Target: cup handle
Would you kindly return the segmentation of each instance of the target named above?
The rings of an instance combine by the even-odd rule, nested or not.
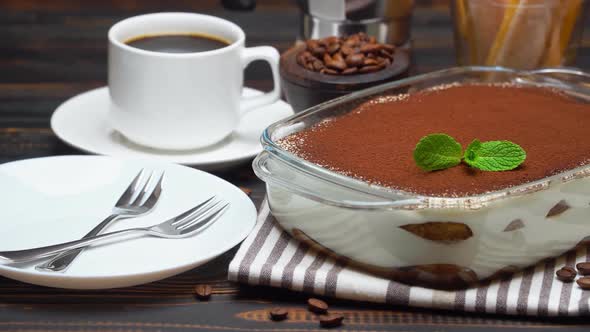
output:
[[[275,48],[268,46],[259,46],[244,49],[241,56],[244,70],[252,61],[259,60],[263,60],[269,63],[272,73],[274,87],[272,91],[257,96],[249,97],[242,97],[240,105],[240,113],[243,115],[261,106],[271,104],[277,101],[280,97],[281,87],[280,88],[279,69],[279,62],[280,56],[278,52]]]

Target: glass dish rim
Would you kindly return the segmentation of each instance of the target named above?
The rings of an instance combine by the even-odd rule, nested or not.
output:
[[[494,191],[475,195],[452,197],[419,194],[373,184],[333,171],[303,159],[279,146],[271,137],[273,133],[280,129],[298,122],[312,115],[342,104],[375,94],[426,80],[455,75],[483,72],[509,74],[518,77],[530,77],[547,79],[546,74],[562,74],[578,76],[590,80],[590,74],[576,68],[547,68],[535,70],[519,70],[502,67],[472,66],[455,67],[418,75],[354,92],[346,95],[317,105],[274,123],[265,129],[260,139],[263,146],[263,152],[254,160],[253,165],[256,174],[266,182],[279,182],[261,164],[271,157],[289,167],[310,176],[344,189],[355,191],[382,200],[374,202],[362,202],[336,201],[327,199],[317,192],[291,184],[289,189],[309,198],[322,201],[328,204],[351,208],[376,209],[402,209],[413,210],[429,208],[459,208],[472,210],[482,208],[493,202],[547,189],[557,183],[563,183],[576,179],[590,176],[590,164],[567,170],[541,179]],[[543,86],[561,88],[567,87],[574,88],[567,81],[560,79],[551,79],[555,85],[547,84]],[[590,89],[587,89],[585,96],[590,98]],[[290,185],[282,182],[283,186]]]

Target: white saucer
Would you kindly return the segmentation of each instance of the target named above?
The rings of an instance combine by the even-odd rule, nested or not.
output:
[[[109,95],[107,86],[80,94],[66,101],[57,108],[51,119],[51,127],[56,135],[62,140],[71,146],[90,153],[120,157],[152,158],[163,161],[195,166],[201,169],[211,170],[229,167],[249,160],[256,156],[262,149],[259,139],[264,129],[271,124],[293,114],[292,108],[283,101],[259,108],[245,115],[235,132],[223,141],[207,148],[188,151],[173,151],[153,149],[135,144],[111,128],[108,123]],[[260,91],[244,87],[244,96],[260,95]]]
[[[162,194],[154,211],[144,217],[116,221],[108,231],[153,225],[177,215],[213,195],[230,202],[230,208],[213,224],[200,233],[186,239],[163,239],[151,237],[135,237],[105,245],[91,247],[84,251],[64,273],[39,272],[30,264],[19,268],[0,264],[0,275],[25,282],[46,286],[75,289],[100,289],[131,286],[163,279],[191,269],[216,257],[240,243],[253,228],[256,218],[256,210],[252,202],[239,188],[213,175],[184,166],[156,161],[124,160],[101,156],[60,156],[19,161],[0,165],[0,230],[0,251],[24,249],[68,241],[80,238],[109,214],[115,202],[141,168],[166,171]]]

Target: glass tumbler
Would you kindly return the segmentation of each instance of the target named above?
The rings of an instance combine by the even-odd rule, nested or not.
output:
[[[520,69],[528,69],[564,66],[573,64],[581,39],[586,8],[586,0],[451,0],[451,10],[453,17],[456,53],[459,65],[472,65],[501,66]]]

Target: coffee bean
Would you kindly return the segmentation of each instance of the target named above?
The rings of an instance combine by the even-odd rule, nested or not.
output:
[[[386,65],[385,61],[386,59],[381,57],[377,57],[376,60],[379,66],[384,66]]]
[[[303,55],[304,54],[299,54],[296,58],[297,63],[302,66],[305,66],[305,59]]]
[[[378,63],[378,61],[376,59],[368,58],[364,60],[363,63],[364,66],[377,65]]]
[[[332,57],[332,61],[330,65],[326,65],[334,69],[341,70],[345,69],[347,66],[345,61],[340,53],[335,53]]]
[[[311,39],[305,42],[306,49],[296,56],[296,62],[301,66],[308,70],[333,75],[348,75],[360,73],[368,73],[380,70],[390,65],[393,61],[393,54],[389,51],[394,49],[392,45],[387,46],[377,43],[375,38],[368,36],[364,33],[359,33],[342,38],[333,36],[317,40]]]
[[[381,68],[380,67],[376,65],[371,65],[373,66],[365,66],[361,68],[360,68],[359,72],[362,73],[369,73],[377,71]]]
[[[280,321],[285,320],[288,316],[288,311],[282,308],[274,308],[269,311],[269,315],[272,321]]]
[[[381,48],[382,47],[378,44],[365,44],[360,48],[360,52],[365,53],[373,53],[379,51]]]
[[[338,74],[338,71],[341,67],[336,63],[333,61],[329,61],[331,62],[326,62],[326,66],[330,69],[331,69],[337,72]]]
[[[311,52],[314,56],[318,57],[322,57],[326,52],[326,49],[323,47],[322,47],[319,46],[312,49],[311,48]]]
[[[345,317],[341,314],[330,314],[326,315],[321,315],[319,318],[320,326],[325,328],[329,328],[341,326],[344,318]]]
[[[356,67],[362,65],[364,59],[364,55],[362,54],[351,54],[347,56],[345,60],[347,65],[350,67]]]
[[[319,72],[323,74],[338,75],[339,73],[338,71],[328,68],[324,68]]]
[[[330,44],[327,49],[328,53],[330,53],[332,55],[340,50],[340,44],[338,43],[332,43],[334,44]]]
[[[208,300],[211,296],[212,292],[212,288],[210,285],[206,284],[200,284],[194,287],[196,288],[194,289],[196,297],[201,300]]]
[[[585,290],[590,290],[590,277],[584,277],[580,278],[576,281],[580,288],[584,289]]]
[[[582,262],[575,265],[580,274],[583,275],[590,275],[590,262]]]
[[[306,43],[307,49],[310,50],[311,50],[315,48],[319,47],[319,44],[317,40],[307,40]]]
[[[327,312],[328,308],[328,307],[327,303],[321,300],[315,298],[312,298],[308,299],[308,307],[309,311],[319,314],[323,314]]]
[[[577,274],[575,270],[573,268],[565,266],[566,267],[561,268],[560,270],[556,271],[556,275],[557,279],[563,282],[573,282]]]
[[[345,40],[343,46],[341,47],[347,47],[345,48],[354,49],[357,45],[358,47],[358,43],[359,42],[348,39],[350,40]]]
[[[332,58],[333,62],[332,63],[332,68],[334,69],[343,70],[347,68],[347,65],[342,56],[340,53],[336,53]]]
[[[356,67],[352,67],[348,68],[342,71],[342,74],[345,75],[356,74],[354,73],[358,72],[358,68]]]
[[[324,64],[320,61],[319,60],[315,60],[313,63],[313,67],[315,71],[319,71],[324,68]]]
[[[340,51],[343,55],[347,56],[355,53],[353,48],[349,47],[344,45],[345,46],[341,46]]]
[[[308,59],[313,56],[312,55],[309,51],[305,51],[301,53],[304,58],[305,59],[307,60]]]

